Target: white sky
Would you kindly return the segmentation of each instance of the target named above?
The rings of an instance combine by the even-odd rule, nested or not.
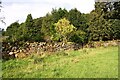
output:
[[[5,19],[6,24],[7,25],[5,25],[0,22],[0,28],[2,28],[6,29],[8,25],[9,26],[12,23],[18,20],[19,20],[19,23],[24,22],[28,14],[31,13],[33,18],[36,18],[41,17],[46,15],[46,13],[51,12],[52,8],[57,8],[61,7],[62,8],[67,8],[65,9],[69,10],[73,8],[77,8],[80,12],[84,13],[88,13],[94,9],[94,2],[95,4],[94,0],[2,0],[2,2],[3,8],[1,14],[0,12],[0,17],[3,16],[7,19]]]

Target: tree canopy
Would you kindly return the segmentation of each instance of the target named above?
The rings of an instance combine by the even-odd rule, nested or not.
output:
[[[75,31],[76,28],[71,24],[70,23],[66,18],[62,18],[64,19],[60,19],[56,24],[55,22],[55,29],[58,34],[62,36],[60,37],[63,37],[63,41],[66,42],[68,37],[69,35],[70,37],[70,34],[74,31]]]
[[[116,39],[120,39],[120,23],[120,18],[119,20],[120,11],[119,13],[120,2],[109,3],[101,2],[96,2],[95,5],[95,9],[90,12],[91,13],[86,14],[82,13],[78,10],[75,8],[68,11],[64,8],[63,10],[62,8],[56,9],[52,9],[51,13],[48,13],[44,16],[39,18],[33,19],[31,14],[28,14],[25,22],[24,22],[20,24],[17,22],[15,22],[8,26],[6,31],[4,33],[5,36],[9,36],[8,41],[9,42],[14,42],[27,41],[31,42],[50,41],[70,41],[78,43],[86,43],[90,41],[104,41]]]

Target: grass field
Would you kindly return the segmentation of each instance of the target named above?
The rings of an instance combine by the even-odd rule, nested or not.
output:
[[[76,51],[72,51],[74,50],[64,52],[64,51],[59,52],[50,56],[46,56],[43,58],[40,57],[36,55],[33,55],[27,58],[21,59],[16,59],[3,62],[2,67],[3,72],[2,73],[2,77],[5,78],[118,78],[118,47],[114,47],[102,48],[102,47],[100,48],[83,49]]]

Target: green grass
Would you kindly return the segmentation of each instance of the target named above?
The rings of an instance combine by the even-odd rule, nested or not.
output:
[[[100,48],[83,49],[76,51],[68,51],[66,52],[62,51],[57,53],[50,56],[47,56],[43,58],[38,57],[40,56],[34,55],[27,58],[21,59],[8,60],[10,61],[3,62],[2,66],[3,74],[2,73],[3,78],[118,78],[118,47],[114,47],[102,48],[102,47]],[[66,53],[69,53],[67,56]]]

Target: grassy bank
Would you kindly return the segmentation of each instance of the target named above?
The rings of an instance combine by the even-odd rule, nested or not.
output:
[[[35,55],[31,55],[30,57],[22,59],[16,59],[3,62],[2,66],[3,72],[2,71],[3,75],[2,73],[3,78],[117,78],[118,76],[118,47],[114,47],[102,48],[103,47],[99,48],[83,49],[76,51],[65,51],[67,52],[62,51],[55,54],[49,56],[45,56],[42,58],[39,56]]]

